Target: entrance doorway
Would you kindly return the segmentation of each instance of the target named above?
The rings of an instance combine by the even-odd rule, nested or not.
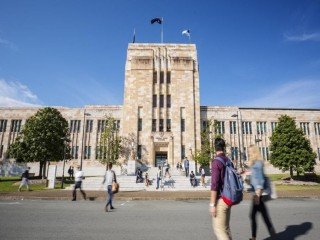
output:
[[[167,163],[167,152],[156,152],[155,157],[155,166],[158,167],[158,166],[162,166]]]

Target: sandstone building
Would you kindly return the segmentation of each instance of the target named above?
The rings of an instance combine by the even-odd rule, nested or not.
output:
[[[269,160],[269,139],[281,115],[286,114],[295,118],[298,127],[302,129],[311,142],[311,146],[317,154],[317,161],[319,165],[320,153],[320,109],[251,108],[231,107],[200,106],[199,73],[196,46],[192,44],[129,44],[125,69],[124,106],[86,106],[82,108],[76,108],[56,107],[69,122],[71,141],[71,154],[75,165],[82,159],[84,168],[99,165],[97,160],[101,157],[101,152],[99,147],[101,134],[103,130],[104,119],[106,115],[112,115],[117,121],[117,126],[121,135],[133,139],[132,149],[135,153],[135,158],[150,166],[156,166],[165,161],[174,166],[186,156],[191,159],[196,149],[200,149],[201,143],[200,134],[202,129],[207,126],[207,121],[217,121],[218,125],[217,129],[210,129],[212,141],[215,133],[222,134],[227,141],[228,151],[231,158],[245,160],[247,156],[247,147],[251,144],[257,143],[265,160]],[[24,107],[22,108],[0,108],[0,160],[4,159],[9,145],[13,143],[27,119],[34,114],[39,108]]]

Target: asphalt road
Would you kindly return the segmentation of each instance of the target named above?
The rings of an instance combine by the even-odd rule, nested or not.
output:
[[[73,239],[80,240],[84,239],[133,240],[193,240],[198,239],[205,240],[214,239],[211,223],[211,219],[208,213],[208,201],[173,201],[169,200],[159,201],[118,201],[113,204],[117,208],[112,212],[103,212],[104,202],[100,201],[79,201],[75,202],[67,201],[21,200],[19,201],[0,201],[0,240],[15,239]],[[318,240],[320,233],[320,200],[312,199],[278,199],[268,203],[271,217],[276,229],[279,234],[277,239],[283,239],[287,240],[298,239]],[[231,223],[232,233],[235,240],[250,239],[250,229],[248,215],[250,201],[243,201],[240,205],[233,207]],[[258,239],[267,239],[268,234],[260,216],[259,219]]]

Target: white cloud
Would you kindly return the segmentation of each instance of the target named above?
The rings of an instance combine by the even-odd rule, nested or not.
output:
[[[320,93],[319,95],[320,80],[309,80],[311,79],[303,80],[287,83],[277,86],[273,90],[269,90],[270,92],[264,94],[264,96],[257,98],[247,102],[243,102],[240,106],[257,107],[274,107],[297,108],[320,108]]]
[[[298,35],[294,35],[284,34],[285,40],[288,41],[302,42],[305,41],[320,41],[320,33],[318,32],[313,32],[315,33],[311,33],[307,34],[305,33]]]
[[[0,79],[0,106],[3,107],[12,107],[33,106],[39,106],[40,102],[37,96],[33,93],[31,91],[28,87],[24,85],[19,82],[6,81],[5,79]]]
[[[1,45],[9,48],[15,51],[19,50],[18,49],[18,47],[13,43],[7,40],[0,37],[0,47]]]

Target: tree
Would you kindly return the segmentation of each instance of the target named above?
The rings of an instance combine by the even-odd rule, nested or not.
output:
[[[298,176],[306,171],[313,171],[314,168],[316,155],[312,150],[310,145],[310,141],[305,137],[301,129],[297,129],[294,119],[286,115],[284,115],[279,118],[278,124],[270,138],[271,142],[270,147],[271,152],[270,161],[272,165],[278,168],[283,171],[287,171],[290,170],[290,177],[293,178],[293,171],[296,171]]]
[[[114,163],[112,164],[117,164],[121,151],[122,146],[121,145],[121,138],[119,135],[119,130],[115,119],[111,116],[106,116],[103,128],[104,128],[103,132],[101,136],[99,148],[97,149],[98,153],[98,158],[101,163],[105,165],[106,165],[110,162]]]
[[[47,107],[37,111],[35,115],[29,118],[23,128],[20,135],[16,140],[9,148],[9,153],[10,157],[14,157],[18,162],[39,162],[39,177],[46,177],[46,163],[49,161],[55,161],[63,159],[64,151],[68,152],[68,144],[69,140],[68,135],[68,122],[57,109]]]
[[[206,126],[201,132],[201,150],[196,150],[194,157],[195,161],[202,166],[209,166],[211,158],[212,158],[214,151],[214,149],[210,140],[210,134],[212,134],[212,132],[210,130],[210,126],[215,126],[215,121],[212,125],[212,121],[208,121]]]

